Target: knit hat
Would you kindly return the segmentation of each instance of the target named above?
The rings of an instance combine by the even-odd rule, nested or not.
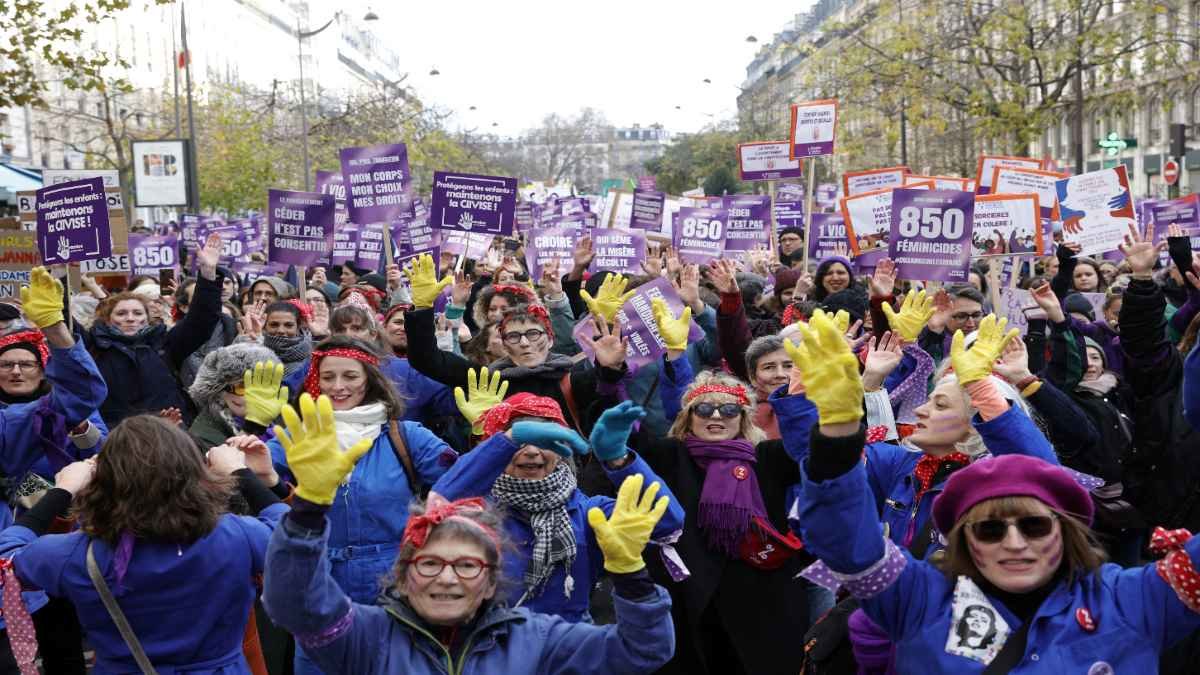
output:
[[[202,409],[214,402],[231,382],[240,382],[246,370],[252,369],[256,362],[281,363],[279,357],[269,348],[256,343],[236,343],[214,350],[206,355],[188,391],[196,405]]]
[[[1038,458],[1024,455],[1003,455],[978,460],[952,474],[946,483],[943,491],[935,500],[932,507],[934,521],[940,533],[948,533],[968,510],[980,503],[995,498],[1017,496],[1034,497],[1057,511],[1075,516],[1091,526],[1094,513],[1093,502],[1088,492],[1064,469]]]
[[[795,234],[799,236],[803,239],[804,233],[802,228],[793,226],[788,226],[790,227],[785,227],[778,230],[778,237],[781,239],[784,235],[789,234]]]
[[[254,286],[260,283],[266,283],[271,286],[278,296],[277,300],[284,300],[295,296],[295,289],[291,284],[275,276],[270,275],[266,275],[255,279],[251,286],[251,293]]]
[[[1064,308],[1067,313],[1078,313],[1084,315],[1091,321],[1095,320],[1093,305],[1084,296],[1079,293],[1072,293],[1067,295],[1063,302]]]
[[[781,304],[783,303],[782,296],[783,291],[793,289],[802,275],[802,271],[797,269],[789,268],[782,268],[775,272],[775,279],[773,292],[776,298]]]
[[[387,294],[387,286],[385,277],[379,273],[373,272],[363,275],[361,275],[358,281],[359,284],[367,284],[373,287],[383,293]]]
[[[743,305],[748,308],[753,307],[762,294],[765,287],[765,279],[757,274],[743,272],[736,275],[736,280],[742,295],[743,301]]]
[[[852,286],[832,294],[827,295],[820,304],[821,309],[829,313],[835,313],[839,310],[845,310],[851,315],[851,322],[865,319],[868,308],[868,299],[866,294],[860,287]]]
[[[1097,342],[1093,339],[1085,336],[1084,338],[1085,348],[1093,348],[1100,354],[1102,362],[1106,368],[1107,366],[1107,360],[1104,348]]]

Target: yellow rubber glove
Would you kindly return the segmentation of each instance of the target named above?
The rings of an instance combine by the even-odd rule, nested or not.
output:
[[[423,254],[413,262],[409,275],[410,288],[414,307],[418,309],[432,308],[437,298],[444,288],[453,283],[453,277],[448,275],[439,281],[436,277],[437,270],[431,255]]]
[[[992,313],[980,322],[975,342],[968,351],[964,346],[965,338],[961,330],[956,331],[951,344],[951,361],[959,383],[964,386],[989,376],[1008,342],[1018,336],[1019,332],[1015,327],[1006,333],[1007,318],[998,318]]]
[[[667,350],[687,350],[688,336],[691,324],[691,307],[685,307],[678,319],[673,316],[663,299],[659,298],[654,298],[651,303],[653,316],[658,328],[659,334],[663,339]]]
[[[909,292],[905,297],[898,313],[894,310],[889,303],[882,303],[882,310],[886,317],[892,331],[898,334],[906,342],[915,342],[934,312],[933,297],[928,295],[924,290],[917,292]]]
[[[799,368],[807,396],[818,408],[820,424],[824,425],[856,422],[862,418],[864,393],[858,359],[854,356],[844,338],[844,334],[829,316],[819,311],[814,313],[807,326],[801,326],[803,344],[801,349],[785,340],[788,353],[792,358],[794,368]]]
[[[635,290],[624,292],[629,280],[619,274],[609,274],[602,283],[597,295],[594,299],[586,290],[581,290],[581,296],[591,313],[595,316],[602,316],[606,322],[612,323],[618,310],[635,294]]]
[[[850,321],[851,318],[849,314],[846,310],[837,310],[837,312],[831,317],[834,324],[840,332],[844,335],[849,331]],[[814,312],[820,312],[829,315],[823,311],[825,310],[818,309]]]
[[[619,574],[631,573],[645,568],[642,552],[649,540],[653,529],[664,514],[670,500],[665,496],[654,501],[660,487],[659,482],[653,482],[642,494],[643,474],[635,474],[626,478],[621,484],[611,516],[607,520],[601,508],[593,507],[588,512],[588,520],[604,557],[604,566],[607,571]]]
[[[460,387],[455,387],[454,391],[455,401],[460,412],[472,425],[472,433],[477,436],[483,434],[482,417],[487,410],[503,401],[506,395],[509,383],[501,380],[501,373],[497,371],[490,373],[491,379],[489,384],[489,368],[483,367],[477,374],[475,369],[469,369],[467,375],[467,393]]]
[[[289,389],[282,385],[284,367],[282,363],[257,362],[252,369],[247,369],[243,376],[246,419],[265,427],[273,423],[280,414],[289,397]]]
[[[282,412],[287,431],[277,425],[273,428],[276,436],[284,448],[289,468],[299,483],[294,494],[310,502],[326,505],[332,504],[339,486],[361,456],[371,449],[373,440],[365,439],[345,450],[340,449],[335,429],[332,404],[329,398],[323,394],[315,403],[309,394],[301,394],[299,402],[301,411],[299,416],[291,405],[284,405]]]
[[[31,282],[29,286],[21,286],[20,293],[23,313],[40,329],[49,327],[64,321],[63,304],[63,285],[42,266],[32,268],[30,278]]]

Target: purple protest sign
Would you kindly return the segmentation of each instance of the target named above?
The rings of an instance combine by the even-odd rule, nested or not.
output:
[[[428,214],[412,219],[403,219],[393,224],[391,228],[394,262],[401,264],[428,252],[436,262],[440,261],[440,231],[434,230],[428,226]]]
[[[775,196],[776,201],[803,201],[805,196],[804,186],[796,183],[784,183],[776,185]]]
[[[477,260],[487,253],[493,241],[493,236],[481,233],[469,233],[458,231],[442,231],[441,236],[441,251],[464,256],[468,258]]]
[[[538,226],[539,222],[540,210],[535,203],[526,201],[518,203],[514,209],[514,219],[515,231],[520,232],[526,232]]]
[[[785,228],[792,227],[799,228],[803,230],[805,226],[804,213],[804,201],[779,201],[777,200],[774,205],[774,211],[776,230],[777,233]]]
[[[355,261],[355,265],[371,270],[381,270],[385,251],[384,246],[384,240],[386,228],[383,223],[373,223],[360,226]]]
[[[657,191],[656,182],[656,175],[644,175],[640,177],[639,175],[637,189],[645,191]]]
[[[58,184],[36,190],[36,239],[45,264],[60,264],[107,258],[112,252],[108,207],[103,178],[97,177]]]
[[[272,262],[303,266],[313,265],[328,251],[332,249],[334,230],[333,222],[335,205],[333,195],[272,189],[268,191],[268,259]]]
[[[635,288],[635,294],[617,312],[614,320],[622,326],[622,335],[629,339],[626,362],[631,372],[657,360],[666,352],[665,344],[658,332],[657,325],[653,317],[652,304],[653,298],[662,298],[673,316],[679,316],[684,305],[669,280],[660,277]],[[595,325],[589,314],[585,319],[578,322],[573,332],[576,341],[589,359],[595,359],[590,339],[596,336]],[[689,343],[702,339],[704,335],[703,331],[694,321],[689,328]]]
[[[639,231],[610,229],[597,229],[592,234],[594,257],[589,267],[589,272],[610,271],[626,275],[638,275],[646,273],[641,267],[646,259],[646,249],[645,234]]]
[[[333,245],[331,256],[331,264],[338,265],[354,260],[357,254],[358,246],[359,226],[352,223],[347,223],[335,229]]]
[[[769,180],[801,177],[800,159],[789,158],[790,146],[787,141],[762,142],[743,143],[738,145],[738,152],[740,180],[747,181]]]
[[[582,229],[574,227],[553,227],[551,228],[537,228],[530,231],[524,246],[527,267],[531,277],[538,278],[546,265],[557,261],[561,270],[569,270],[573,263],[573,252],[578,239],[582,234]]]
[[[322,194],[329,194],[335,197],[335,214],[334,221],[336,229],[349,222],[349,213],[346,204],[346,191],[343,174],[336,172],[322,171],[316,170],[315,191]]]
[[[174,234],[162,235],[146,235],[130,234],[128,241],[132,275],[156,275],[160,269],[173,269],[178,267],[179,263],[178,249],[179,245],[178,237]]]
[[[816,205],[820,208],[833,208],[837,206],[837,195],[838,185],[835,183],[822,183],[817,185],[815,197]]]
[[[1180,198],[1167,201],[1159,201],[1149,207],[1150,220],[1153,224],[1153,241],[1156,243],[1167,237],[1167,230],[1170,225],[1178,225],[1186,232],[1200,228],[1200,194],[1193,193]]]
[[[770,247],[770,224],[771,202],[769,195],[734,195],[727,203],[727,231],[724,250],[733,251],[742,251],[753,250],[761,246]]]
[[[509,235],[513,233],[516,202],[516,179],[507,177],[435,172],[430,211],[430,223],[434,228],[497,235]]]
[[[810,239],[808,243],[809,259],[815,261],[821,261],[828,257],[836,255],[847,256],[849,247],[847,233],[842,214],[813,213]]]
[[[954,282],[967,282],[970,258],[975,193],[949,190],[930,190],[899,188],[892,190],[891,227],[888,245],[888,255],[896,264],[898,278]]]
[[[406,144],[398,144],[348,148],[342,148],[339,152],[346,191],[346,204],[351,221],[359,224],[382,222],[391,222],[399,217],[412,214],[413,210],[411,179]]]
[[[651,190],[636,189],[633,193],[631,216],[629,225],[631,229],[640,229],[653,232],[661,232],[663,220],[663,211],[665,203],[665,193]]]
[[[681,261],[688,263],[704,264],[721,257],[724,250],[727,227],[728,213],[725,209],[682,207],[678,212],[673,230],[673,246]]]
[[[798,159],[808,157],[829,155],[833,154],[836,131],[837,111],[837,99],[827,99],[791,105],[790,142],[790,157]]]

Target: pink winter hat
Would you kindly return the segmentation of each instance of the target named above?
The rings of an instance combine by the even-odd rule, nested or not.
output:
[[[992,498],[1015,496],[1030,496],[1038,499],[1057,511],[1075,516],[1083,520],[1090,526],[1093,520],[1094,508],[1090,494],[1064,469],[1038,458],[1021,455],[1004,455],[979,460],[953,473],[948,480],[943,491],[935,500],[932,507],[934,521],[940,533],[948,533],[965,513],[975,505]]]

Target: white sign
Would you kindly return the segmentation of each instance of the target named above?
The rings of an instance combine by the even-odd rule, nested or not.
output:
[[[134,188],[135,204],[139,207],[162,206],[182,206],[188,204],[188,185],[186,159],[186,140],[167,140],[165,141],[133,141],[132,146],[134,177]]]
[[[800,159],[789,159],[789,144],[786,140],[779,142],[764,142],[746,143],[738,145],[739,159],[739,167],[742,180],[769,180],[801,176]]]
[[[879,169],[843,173],[843,194],[846,198],[877,190],[909,186],[905,182],[905,177],[908,172],[907,167],[901,166]]]
[[[113,256],[80,262],[80,267],[82,273],[89,274],[126,274],[130,273],[130,257],[127,253]]]
[[[98,177],[103,178],[105,188],[120,187],[119,172],[115,170],[89,169],[44,169],[43,174],[43,186],[49,186],[56,185],[61,183],[84,179]]]

